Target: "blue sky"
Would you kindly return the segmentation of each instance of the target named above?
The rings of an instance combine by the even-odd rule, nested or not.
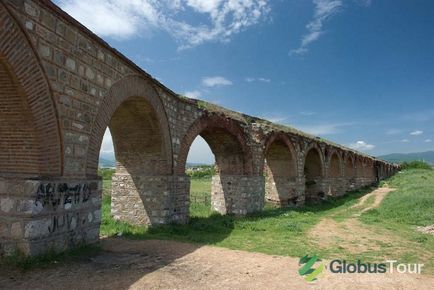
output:
[[[179,93],[216,103],[225,107],[292,126],[373,155],[378,155],[396,152],[412,152],[434,150],[434,1],[428,0],[312,0],[171,0],[93,0],[62,0],[54,2],[171,89]],[[204,141],[200,140],[193,145],[189,158],[189,162],[211,162],[213,158]],[[112,151],[109,137],[102,144],[105,151]]]

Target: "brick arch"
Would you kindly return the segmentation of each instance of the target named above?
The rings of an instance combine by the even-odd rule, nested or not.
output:
[[[0,4],[0,106],[3,111],[0,116],[0,175],[22,175],[26,177],[61,176],[63,171],[63,165],[62,142],[56,108],[51,89],[39,59],[33,47],[26,34],[16,20],[3,3]]]
[[[124,157],[132,160],[134,154],[139,154],[140,149],[146,150],[143,147],[135,148],[130,147],[126,148],[124,144],[118,143],[124,134],[135,135],[135,132],[139,135],[135,138],[144,137],[145,130],[152,130],[153,134],[149,138],[154,138],[161,150],[161,158],[157,162],[154,175],[164,175],[171,174],[172,170],[172,149],[171,144],[170,131],[166,114],[163,104],[157,92],[153,86],[151,80],[139,75],[132,75],[123,78],[112,85],[107,95],[100,106],[92,128],[88,151],[86,167],[86,175],[93,178],[97,173],[99,154],[104,134],[107,127],[113,128],[117,132],[112,132],[117,158],[120,153],[117,147],[121,146],[123,150],[132,149],[132,155],[129,157]],[[123,132],[120,128],[124,119],[129,129]],[[134,144],[141,146],[137,139]],[[127,117],[132,115],[131,119]]]
[[[319,159],[314,161],[319,161],[320,169],[320,175],[318,176],[324,177],[325,175],[325,168],[324,164],[325,164],[323,153],[321,149],[316,143],[312,143],[306,148],[303,160],[303,167],[305,174],[306,172],[306,164],[308,160],[306,159],[308,158],[310,153],[316,151]]]
[[[287,169],[290,169],[286,172],[293,176],[297,175],[298,164],[297,163],[297,152],[295,147],[288,137],[282,133],[271,133],[268,137],[265,143],[263,157],[263,161],[265,161],[270,153],[270,150],[274,150],[276,157],[280,157],[276,154],[281,154],[280,160],[284,161],[285,160],[291,162],[288,165]],[[273,158],[277,160],[278,162],[277,158]]]
[[[350,178],[355,178],[356,176],[355,158],[353,154],[347,154],[345,158],[345,164],[344,175],[347,179]]]
[[[200,135],[208,144],[216,159],[216,163],[219,173],[230,175],[252,175],[253,170],[252,161],[252,154],[250,148],[247,144],[245,134],[240,126],[233,120],[217,115],[206,115],[193,123],[187,131],[181,142],[179,154],[178,164],[176,168],[176,173],[180,175],[185,174],[185,169],[187,157],[191,146],[196,137]]]
[[[337,178],[342,177],[342,158],[340,154],[335,150],[332,150],[330,154],[330,157],[328,161],[328,173],[329,177],[333,178]]]
[[[359,156],[357,156],[356,155],[355,160],[356,176],[359,177],[363,177],[364,171],[363,161],[363,157]]]
[[[273,132],[267,138],[264,146],[263,159],[265,178],[265,199],[270,202],[283,206],[292,205],[297,205],[299,201],[298,192],[298,173],[297,156],[295,147],[286,134]]]
[[[325,193],[326,189],[324,184],[325,174],[325,162],[322,150],[316,143],[311,143],[304,152],[303,165],[303,172],[305,179],[305,198],[308,203],[312,201],[316,202],[321,199],[325,198]]]

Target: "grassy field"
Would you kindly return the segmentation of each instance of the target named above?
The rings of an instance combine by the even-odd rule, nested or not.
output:
[[[211,200],[210,202],[211,194],[210,196],[211,188],[211,178],[200,178],[198,179],[191,179],[191,186],[190,201],[191,199],[190,208],[190,212],[192,216],[197,217],[202,217],[204,218],[210,216],[211,212]]]
[[[110,217],[110,197],[105,195],[103,203],[103,219],[101,234],[109,236],[121,233],[125,237],[133,239],[167,239],[220,246],[229,248],[280,255],[300,257],[306,254],[317,254],[323,258],[337,258],[351,260],[360,259],[373,262],[381,262],[385,259],[395,259],[401,262],[421,262],[425,264],[425,273],[434,274],[434,236],[420,233],[415,230],[416,226],[425,226],[434,223],[434,170],[410,169],[396,175],[387,181],[388,185],[397,189],[386,196],[380,207],[359,214],[358,209],[353,207],[361,196],[373,190],[369,188],[353,192],[341,198],[331,199],[321,204],[294,209],[276,209],[268,206],[261,212],[245,217],[222,216],[211,211],[208,205],[191,203],[191,219],[189,225],[170,225],[150,228],[138,227],[115,221]],[[330,219],[341,227],[357,223],[358,229],[349,229],[349,235],[353,234],[351,240],[337,236],[332,246],[328,246],[320,239],[311,234],[319,223]],[[192,196],[209,195],[210,179],[192,179]],[[362,250],[355,252],[350,246],[359,243],[365,246]],[[354,237],[354,231],[360,229],[360,237]],[[372,204],[374,199],[370,198],[364,204]]]

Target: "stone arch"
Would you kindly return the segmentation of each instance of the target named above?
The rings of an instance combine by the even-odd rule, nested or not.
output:
[[[237,122],[219,115],[206,115],[194,122],[187,131],[181,143],[177,168],[176,173],[180,176],[185,175],[185,167],[188,154],[191,145],[196,137],[200,135],[208,144],[215,157],[216,167],[216,173],[212,178],[211,203],[212,209],[223,214],[231,213],[234,214],[244,214],[262,209],[264,201],[264,191],[263,176],[253,176],[252,163],[252,155],[251,150],[247,143],[245,133]],[[188,189],[185,194],[189,196]]]
[[[172,155],[170,133],[165,110],[158,94],[149,79],[136,75],[130,75],[113,84],[99,108],[95,121],[94,120],[89,142],[86,170],[88,178],[94,178],[97,173],[99,153],[105,130],[109,127],[112,137],[116,159],[116,171],[112,178],[112,215],[116,219],[139,225],[166,223],[181,219],[179,212],[172,200],[171,192],[173,183],[172,176]],[[186,218],[182,216],[182,223]]]
[[[176,173],[184,176],[187,157],[191,145],[196,137],[200,135],[208,144],[216,159],[216,168],[218,173],[226,175],[251,175],[253,170],[252,161],[252,153],[246,141],[245,135],[240,126],[233,120],[216,115],[202,117],[193,123],[187,131],[181,143],[180,148],[177,168]]]
[[[357,178],[359,178],[363,177],[364,172],[363,165],[363,157],[357,156],[356,155],[355,162],[356,170],[356,174]]]
[[[343,164],[341,154],[336,150],[334,149],[330,151],[328,163],[328,174],[327,178],[328,184],[328,188],[326,194],[331,196],[335,196],[344,194],[345,190],[343,189],[345,185],[343,179]]]
[[[264,171],[266,180],[265,181],[265,197],[267,201],[283,206],[290,205],[297,205],[299,201],[298,182],[298,175],[297,156],[295,147],[286,135],[281,133],[273,133],[268,138],[265,144],[264,155]]]
[[[101,105],[93,124],[91,136],[89,143],[86,170],[87,176],[94,177],[97,173],[98,159],[102,141],[106,128],[109,127],[112,134],[116,157],[119,161],[116,166],[123,172],[132,174],[143,172],[147,175],[169,175],[172,171],[172,151],[170,134],[168,122],[164,107],[157,92],[154,88],[150,80],[138,75],[130,75],[113,84]],[[134,137],[126,142],[122,142],[122,138]],[[159,157],[151,156],[158,153]]]
[[[330,154],[329,162],[328,166],[329,170],[328,169],[329,176],[327,177],[334,178],[338,178],[342,177],[342,159],[340,155],[337,151],[333,150]]]
[[[306,199],[315,201],[319,199],[325,197],[324,188],[324,179],[325,175],[324,162],[324,158],[321,150],[317,144],[314,143],[309,146],[305,152],[304,160],[304,164],[305,190]]]
[[[364,176],[371,182],[373,182],[375,180],[376,174],[373,160],[370,158],[365,158],[365,169]]]
[[[353,179],[356,177],[355,158],[353,154],[347,154],[345,160],[345,167],[344,174],[346,179]]]
[[[4,4],[0,2],[0,140],[0,175],[29,178],[62,176],[63,164],[62,143],[57,112],[50,87],[39,59],[32,45],[16,19],[9,12]]]

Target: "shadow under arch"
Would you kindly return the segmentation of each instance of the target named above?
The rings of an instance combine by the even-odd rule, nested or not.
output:
[[[166,113],[162,102],[157,92],[149,79],[140,75],[127,76],[113,84],[100,106],[96,117],[94,121],[90,136],[86,166],[86,174],[89,178],[97,176],[98,162],[99,154],[104,134],[107,127],[109,127],[113,116],[118,108],[126,101],[130,98],[134,97],[135,101],[129,100],[135,102],[137,110],[135,114],[141,114],[138,110],[142,110],[142,113],[149,113],[154,119],[142,115],[144,121],[148,121],[158,123],[158,133],[162,143],[162,151],[167,158],[165,168],[160,171],[169,174],[172,172],[172,151],[169,126]],[[131,111],[133,106],[129,105]]]
[[[17,19],[11,14],[4,3],[0,3],[0,14],[2,18],[0,33],[0,105],[1,109],[0,114],[0,176],[5,177],[35,178],[58,177],[63,174],[63,149],[56,107],[52,96],[52,92],[40,61],[31,43],[23,29],[18,23]]]
[[[253,176],[252,155],[251,149],[247,144],[245,134],[239,124],[234,121],[218,115],[206,115],[197,120],[190,126],[181,142],[178,163],[176,169],[176,173],[181,176],[185,175],[185,169],[188,153],[192,144],[196,137],[200,135],[208,144],[215,157],[216,174],[212,178],[211,203],[213,209],[222,214],[245,214],[257,210],[262,209],[263,205],[263,177],[257,176]],[[258,186],[262,189],[258,191]]]
[[[265,190],[265,197],[266,201],[282,206],[296,206],[304,201],[303,193],[298,190],[299,186],[298,177],[297,156],[295,147],[286,135],[281,133],[273,133],[268,139],[265,144],[264,155]]]
[[[304,162],[305,191],[305,196],[306,202],[316,202],[320,200],[325,198],[324,181],[325,176],[324,159],[321,149],[315,144],[311,144],[308,148],[305,155]]]
[[[328,189],[326,194],[330,196],[334,196],[341,195],[345,193],[344,186],[345,188],[343,173],[343,164],[341,156],[336,150],[333,150],[330,155],[328,167]]]
[[[107,127],[109,128],[112,136],[116,159],[116,171],[112,178],[111,211],[115,219],[138,225],[151,225],[168,223],[177,220],[185,220],[181,209],[176,208],[173,195],[172,154],[170,134],[165,111],[159,96],[149,80],[141,76],[133,75],[124,78],[113,85],[101,105],[94,124],[89,145],[86,173],[91,178],[97,174],[98,158],[103,136]]]

